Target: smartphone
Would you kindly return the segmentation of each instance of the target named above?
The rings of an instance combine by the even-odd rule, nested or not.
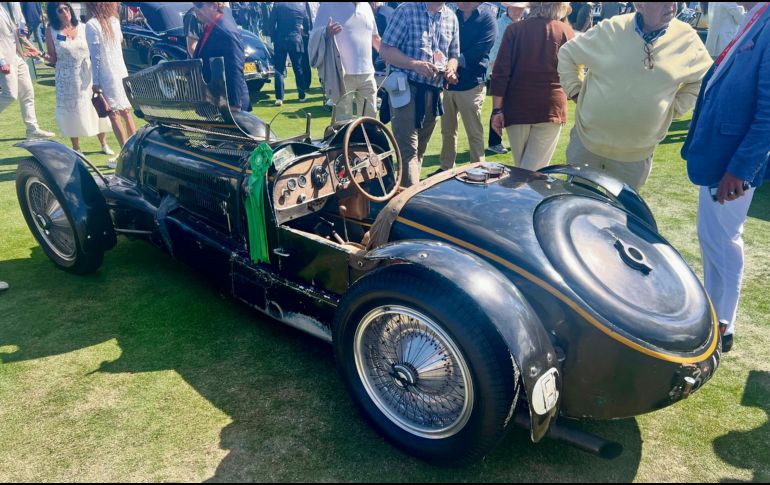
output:
[[[717,198],[718,190],[718,185],[714,186],[709,187],[709,192],[713,201],[718,201],[718,196]],[[743,187],[742,187],[744,192],[750,189],[751,187],[750,183],[746,181],[743,182]]]

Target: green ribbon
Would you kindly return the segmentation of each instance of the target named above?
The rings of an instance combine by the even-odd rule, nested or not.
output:
[[[273,152],[267,143],[261,143],[250,155],[249,162],[252,172],[248,181],[248,191],[246,199],[246,212],[247,216],[250,256],[253,262],[269,262],[269,256],[264,202],[265,198],[264,187],[267,172],[272,163]]]

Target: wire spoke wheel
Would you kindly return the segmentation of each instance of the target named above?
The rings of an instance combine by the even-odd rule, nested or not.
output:
[[[40,179],[36,177],[31,177],[26,181],[25,190],[26,203],[33,220],[35,228],[50,250],[63,260],[70,262],[76,260],[77,248],[74,231],[62,206],[48,186]]]
[[[462,354],[454,342],[442,328],[431,319],[409,308],[400,306],[381,306],[370,311],[357,327],[354,339],[354,352],[356,368],[360,379],[373,402],[393,423],[412,434],[428,439],[443,439],[454,435],[464,428],[471,415],[474,401],[474,392],[470,370]]]

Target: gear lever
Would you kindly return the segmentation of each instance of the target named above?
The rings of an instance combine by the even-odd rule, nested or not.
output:
[[[315,232],[321,236],[327,239],[331,237],[340,244],[344,244],[345,242],[334,229],[334,223],[325,219],[321,217],[320,222],[316,224],[314,228]]]
[[[343,224],[345,239],[346,242],[349,242],[349,238],[348,233],[346,217],[347,215],[347,207],[343,205],[339,205],[339,211],[341,216],[343,220]]]

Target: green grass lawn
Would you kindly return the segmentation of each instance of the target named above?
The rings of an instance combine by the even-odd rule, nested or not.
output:
[[[727,481],[770,480],[770,223],[770,189],[758,191],[746,228],[747,267],[734,351],[726,356],[713,380],[687,400],[657,413],[613,422],[581,423],[581,427],[622,443],[626,452],[614,461],[604,461],[552,440],[533,445],[524,430],[514,430],[486,460],[461,470],[428,466],[387,445],[357,414],[335,370],[330,347],[233,302],[192,271],[149,245],[121,238],[117,247],[106,255],[102,270],[89,277],[76,277],[57,270],[37,246],[25,224],[17,203],[14,181],[16,165],[27,153],[12,146],[25,135],[15,103],[0,116],[0,278],[12,285],[0,298],[0,481],[339,481]],[[657,217],[662,233],[700,273],[700,258],[695,228],[697,189],[689,184],[679,152],[689,122],[677,121],[657,151],[651,179],[642,192]],[[321,90],[313,89],[306,103],[298,103],[291,78],[285,112],[314,114],[313,136],[319,137],[330,116],[321,109]],[[43,128],[54,131],[55,98],[50,72],[44,72],[36,87],[38,117]],[[266,85],[267,94],[254,95],[256,114],[268,120],[280,110],[272,106],[272,85]],[[279,117],[274,128],[280,135],[301,132],[304,121]],[[438,166],[441,137],[437,126],[423,175]],[[95,139],[83,142],[83,151],[103,169],[107,165]],[[565,126],[554,163],[562,163],[569,130]],[[460,162],[468,161],[465,133],[459,137]],[[508,154],[492,159],[510,162]]]

